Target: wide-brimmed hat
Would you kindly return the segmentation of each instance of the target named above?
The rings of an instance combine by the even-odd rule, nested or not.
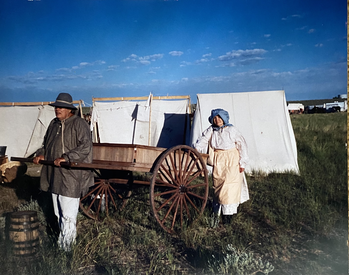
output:
[[[75,110],[77,109],[73,104],[72,96],[70,94],[66,93],[60,93],[56,99],[57,100],[53,103],[49,104],[51,106],[55,107],[71,109]]]

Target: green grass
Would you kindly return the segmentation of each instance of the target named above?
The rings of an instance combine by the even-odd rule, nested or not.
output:
[[[273,274],[282,275],[293,274],[336,275],[347,273],[347,216],[348,212],[347,185],[347,120],[346,113],[297,115],[291,117],[297,143],[300,174],[286,173],[272,173],[267,176],[256,173],[247,177],[250,193],[250,200],[239,206],[238,214],[233,216],[232,224],[216,226],[209,205],[197,222],[178,236],[168,235],[156,222],[150,210],[148,187],[137,189],[131,197],[124,211],[117,213],[101,222],[96,222],[79,214],[77,243],[70,254],[63,253],[57,249],[51,233],[46,233],[45,227],[41,228],[41,247],[36,260],[29,262],[12,257],[11,247],[2,232],[0,236],[0,246],[8,248],[0,250],[1,274],[49,274],[238,274]],[[42,210],[34,200],[21,208],[38,210],[40,222],[45,225]]]

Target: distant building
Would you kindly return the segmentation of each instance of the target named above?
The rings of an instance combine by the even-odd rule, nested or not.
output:
[[[288,107],[288,110],[290,114],[298,114],[303,113],[304,109],[304,105],[301,103],[289,103],[287,107]]]

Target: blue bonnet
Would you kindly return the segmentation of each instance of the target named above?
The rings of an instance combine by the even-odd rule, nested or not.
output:
[[[232,125],[230,124],[229,123],[229,114],[226,110],[218,108],[219,109],[214,109],[211,111],[211,115],[208,119],[211,124],[213,124],[213,118],[218,115],[220,116],[224,123],[224,125]]]

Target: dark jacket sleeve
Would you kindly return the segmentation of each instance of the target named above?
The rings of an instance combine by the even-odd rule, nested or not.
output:
[[[89,125],[82,119],[76,119],[75,123],[76,123],[74,132],[76,140],[76,147],[75,147],[61,155],[68,161],[75,161],[87,163],[92,162],[91,154],[92,144],[92,140],[91,133],[89,127]]]

